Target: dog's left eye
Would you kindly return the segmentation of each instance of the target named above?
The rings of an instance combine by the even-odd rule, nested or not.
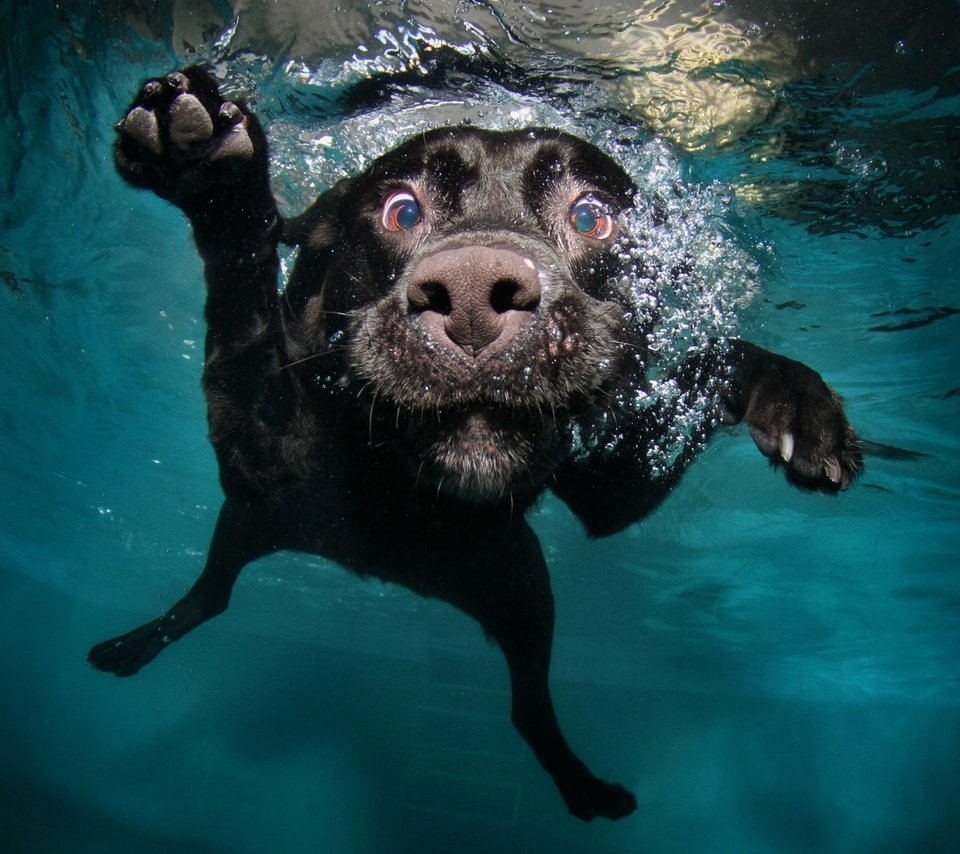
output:
[[[412,193],[405,191],[397,191],[390,194],[386,199],[383,206],[381,220],[383,226],[387,231],[395,232],[412,228],[422,220],[422,213],[419,203]]]
[[[615,222],[614,218],[607,206],[593,196],[588,195],[580,198],[570,207],[569,220],[572,226],[582,235],[600,240],[606,239],[613,233]]]

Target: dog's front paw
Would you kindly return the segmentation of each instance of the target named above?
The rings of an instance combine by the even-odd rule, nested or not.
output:
[[[149,189],[180,206],[189,206],[191,199],[215,186],[234,182],[265,168],[266,148],[262,131],[256,119],[243,105],[222,99],[214,79],[202,68],[192,67],[144,83],[125,116],[117,125],[118,137],[115,148],[115,162],[122,177],[132,184]]]
[[[758,448],[775,465],[783,465],[788,478],[794,485],[823,492],[834,492],[846,489],[862,467],[862,453],[860,443],[846,416],[842,400],[817,372],[799,362],[768,352],[769,362],[754,373],[754,380],[744,394],[743,417]]]

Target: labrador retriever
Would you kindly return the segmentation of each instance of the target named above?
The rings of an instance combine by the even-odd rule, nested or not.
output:
[[[610,156],[574,136],[540,127],[504,133],[460,126],[427,131],[376,160],[362,174],[339,181],[298,218],[281,218],[269,186],[267,142],[258,120],[243,104],[223,100],[211,75],[196,67],[146,82],[118,127],[115,162],[124,180],[169,200],[188,216],[205,269],[207,330],[203,384],[225,498],[203,571],[187,594],[160,617],[91,649],[88,660],[101,670],[129,677],[201,623],[224,611],[240,571],[250,562],[281,549],[316,553],[351,569],[447,602],[475,618],[506,656],[512,689],[512,721],[555,783],[571,814],[583,819],[626,817],[637,805],[630,791],[595,777],[567,744],[556,718],[548,684],[555,610],[545,560],[524,513],[549,489],[570,507],[590,536],[610,535],[649,513],[669,492],[711,428],[707,420],[667,471],[654,471],[646,451],[670,432],[672,403],[631,404],[645,381],[651,329],[630,319],[622,282],[638,262],[620,215],[635,202],[633,181]],[[717,420],[746,422],[759,447],[796,485],[829,493],[845,489],[861,467],[861,449],[838,397],[813,369],[736,339],[703,348],[676,367],[675,380],[689,394],[710,389]],[[278,290],[278,243],[299,245],[296,267],[283,293]]]

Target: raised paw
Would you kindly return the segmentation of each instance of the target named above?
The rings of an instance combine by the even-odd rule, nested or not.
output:
[[[119,173],[132,184],[149,189],[183,207],[189,207],[191,199],[209,191],[212,186],[223,186],[266,171],[266,144],[258,121],[240,104],[223,100],[213,78],[201,68],[191,67],[144,83],[125,116],[117,125],[118,137],[115,149],[115,160]]]

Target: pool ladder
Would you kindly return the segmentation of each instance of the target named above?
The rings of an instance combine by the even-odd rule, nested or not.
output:
[[[500,652],[495,647],[483,648],[481,640],[475,647],[438,642],[430,644],[424,654],[420,690],[421,704],[415,709],[411,727],[410,760],[405,779],[404,804],[406,808],[464,819],[508,825],[516,824],[525,749],[510,720],[510,695],[506,665]]]

